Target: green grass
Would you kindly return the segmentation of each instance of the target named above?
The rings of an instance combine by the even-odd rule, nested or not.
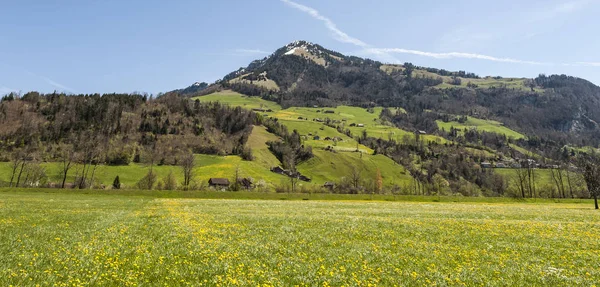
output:
[[[375,180],[377,171],[379,169],[385,186],[396,185],[403,186],[411,181],[411,177],[403,167],[384,155],[376,155],[362,154],[355,152],[342,152],[334,153],[326,151],[316,150],[313,158],[300,164],[297,168],[301,173],[311,177],[314,183],[322,184],[327,181],[339,182],[341,178],[350,176],[352,167],[357,168],[361,173],[362,180]]]
[[[196,160],[197,166],[194,170],[194,174],[193,181],[199,186],[206,186],[209,178],[214,177],[222,177],[232,180],[235,175],[235,170],[239,167],[241,177],[251,177],[257,182],[263,179],[268,186],[274,183],[279,183],[283,176],[270,172],[267,165],[262,161],[244,161],[238,156],[196,155]],[[125,188],[134,188],[136,184],[149,170],[149,166],[141,164],[132,164],[125,166],[99,166],[96,172],[97,181],[107,186],[111,185],[117,174]],[[176,166],[154,166],[153,170],[157,175],[159,180],[165,177],[172,171],[179,183],[183,182],[183,173],[181,168]],[[60,163],[42,163],[48,177],[49,182],[59,183],[62,180]],[[0,181],[10,182],[11,170],[10,163],[0,162]],[[73,182],[80,166],[76,166],[70,170],[67,178],[67,182]],[[261,155],[256,155],[260,158],[265,159]]]
[[[270,151],[266,143],[266,142],[270,141],[274,141],[278,140],[278,137],[268,132],[265,127],[261,126],[254,126],[251,134],[248,140],[247,144],[252,150],[254,158],[254,162],[259,165],[268,168],[280,165],[279,161]]]
[[[549,169],[535,169],[534,173],[536,188],[538,192],[542,192],[546,194],[546,196],[551,196],[549,189],[555,188],[555,182],[552,178],[552,171]],[[517,188],[517,180],[516,169],[510,168],[497,168],[493,170],[499,174],[503,176],[508,183],[510,188],[515,189]],[[576,174],[572,173],[572,185],[575,190],[584,189],[584,183],[581,178],[581,175]],[[568,189],[568,183],[565,172],[563,174],[563,183],[566,189]]]
[[[277,111],[281,109],[279,105],[273,102],[264,100],[258,97],[250,97],[228,90],[223,91],[207,95],[193,98],[192,101],[197,99],[203,102],[218,102],[216,101],[227,103],[233,106],[238,106],[249,109],[257,108],[270,109]]]
[[[600,213],[593,211],[591,204],[553,203],[426,203],[414,202],[213,200],[63,193],[8,192],[1,190],[0,195],[0,276],[1,286],[70,286],[74,285],[113,286],[163,285],[169,286],[198,285],[221,286],[249,285],[272,286],[395,286],[594,286],[600,274],[597,264],[600,253]]]
[[[436,121],[439,129],[444,129],[447,131],[449,131],[451,127],[461,130],[468,129],[476,129],[479,131],[483,131],[500,134],[503,134],[510,138],[519,139],[526,137],[522,134],[517,132],[506,127],[501,123],[496,121],[490,120],[485,120],[472,117],[468,116],[466,123],[460,123],[456,121],[444,122],[440,120]]]

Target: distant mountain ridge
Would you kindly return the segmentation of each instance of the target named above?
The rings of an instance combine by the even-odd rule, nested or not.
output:
[[[196,89],[192,86],[178,91],[182,94],[191,95],[207,94],[220,89],[231,89],[247,95],[258,96],[277,102],[283,106],[334,106],[338,105],[402,107],[410,113],[434,112],[438,114],[469,115],[498,120],[515,129],[532,136],[542,136],[566,142],[576,141],[580,144],[597,146],[600,140],[600,88],[588,81],[564,75],[541,75],[533,79],[519,78],[484,77],[463,71],[453,72],[435,68],[419,67],[409,63],[401,64],[386,64],[368,59],[344,55],[307,41],[295,41],[278,49],[271,55],[251,62],[248,66],[229,73],[220,80],[201,89]]]

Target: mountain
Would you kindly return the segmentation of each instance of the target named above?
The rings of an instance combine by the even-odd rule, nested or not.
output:
[[[600,88],[587,80],[563,75],[541,75],[533,79],[519,78],[483,77],[463,71],[453,72],[440,69],[416,66],[410,63],[399,64],[386,64],[368,59],[344,55],[307,41],[295,41],[278,49],[270,56],[251,62],[248,66],[229,73],[221,80],[197,92],[189,87],[180,92],[187,95],[207,94],[219,89],[232,89],[243,94],[260,97],[280,103],[283,107],[296,106],[333,106],[337,105],[403,107],[411,117],[396,122],[401,127],[420,128],[434,133],[437,125],[429,123],[434,120],[448,120],[448,115],[467,115],[496,120],[533,138],[540,137],[565,144],[590,145],[597,146],[600,141]],[[424,112],[435,113],[428,121],[422,122]]]

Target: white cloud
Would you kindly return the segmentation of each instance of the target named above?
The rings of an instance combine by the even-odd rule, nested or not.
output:
[[[42,79],[47,83],[61,90],[62,91],[66,91],[76,93],[77,91],[71,88],[61,84],[49,78],[42,76],[38,76]]]
[[[359,39],[350,36],[346,33],[340,30],[332,20],[322,15],[320,12],[313,8],[299,4],[289,0],[280,0],[289,6],[306,13],[318,20],[324,22],[326,27],[334,34],[334,38],[341,42],[354,44],[359,47],[363,48],[363,53],[373,54],[396,63],[401,62],[389,54],[395,53],[398,54],[409,54],[441,59],[459,58],[484,60],[498,62],[537,65],[555,65],[552,63],[540,62],[536,61],[507,58],[503,58],[480,54],[459,52],[439,53],[399,48],[375,48]],[[484,38],[490,36],[486,34],[482,34]]]
[[[577,66],[581,66],[596,67],[600,67],[600,62],[576,62],[575,65]]]
[[[350,36],[344,32],[340,30],[334,22],[330,19],[322,15],[318,11],[313,8],[299,4],[295,2],[288,0],[280,0],[285,3],[291,7],[306,13],[312,17],[323,22],[327,28],[333,33],[335,39],[341,42],[348,43],[361,47],[367,48],[369,45],[362,41],[356,38]]]
[[[487,55],[479,54],[458,52],[438,53],[415,50],[406,49],[398,48],[370,48],[372,49],[367,49],[373,53],[392,53],[409,54],[428,57],[439,59],[450,59],[454,58],[475,59],[492,61],[496,62],[515,63],[520,64],[543,65],[553,65],[553,63],[541,62],[535,61],[523,60],[508,58],[500,58]]]
[[[232,50],[236,53],[243,54],[270,54],[269,52],[258,49],[245,49],[241,48],[239,49]]]

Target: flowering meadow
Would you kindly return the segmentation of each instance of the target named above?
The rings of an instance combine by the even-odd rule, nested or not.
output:
[[[600,286],[600,214],[588,204],[555,203],[442,203],[355,201],[312,201],[153,198],[139,196],[69,194],[33,192],[2,192],[0,196],[0,286],[329,286]]]

